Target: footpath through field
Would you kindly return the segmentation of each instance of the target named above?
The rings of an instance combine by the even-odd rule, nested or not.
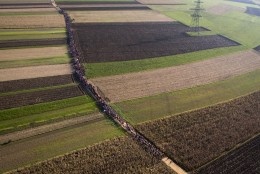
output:
[[[59,12],[59,13],[63,14],[65,19],[66,27],[68,34],[69,46],[70,52],[72,56],[73,62],[73,68],[75,72],[75,76],[78,80],[84,90],[87,92],[96,100],[97,104],[102,112],[108,116],[116,123],[122,127],[128,134],[134,137],[134,138],[141,146],[152,154],[159,159],[160,159],[164,162],[163,158],[168,158],[169,163],[173,163],[174,162],[170,159],[151,142],[137,131],[134,127],[127,122],[114,110],[108,104],[99,94],[97,91],[95,86],[88,82],[84,75],[84,71],[79,61],[79,53],[76,46],[73,36],[73,31],[71,28],[71,19],[66,12],[58,7],[54,0],[51,0],[51,1],[53,5]],[[183,173],[187,173],[184,171],[183,169]],[[173,168],[171,167],[174,171],[174,166]],[[178,172],[178,170],[175,171]]]

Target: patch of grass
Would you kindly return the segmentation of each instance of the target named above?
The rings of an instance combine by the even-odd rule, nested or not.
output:
[[[85,104],[89,104],[89,105],[94,107],[91,108],[94,110],[96,110],[96,106],[95,108],[93,105],[94,102],[90,97],[86,96],[81,96],[77,97],[61,100],[50,102],[32,105],[15,108],[3,110],[0,110],[0,120],[2,125],[2,121],[7,120],[15,119],[20,118],[31,116],[39,114],[45,114],[49,115],[46,113],[53,111],[62,110],[65,108],[71,107],[72,108],[69,108],[73,110],[73,106],[77,106]]]
[[[55,11],[51,12],[53,11],[48,11],[44,12],[42,11],[40,12],[0,12],[0,16],[33,16],[38,15],[36,16],[42,15],[46,16],[47,15],[54,15],[58,13]]]
[[[56,2],[132,2],[135,0],[74,0],[76,1],[72,0],[56,0]]]
[[[35,59],[20,60],[4,61],[0,61],[0,69],[10,68],[23,67],[30,66],[47,65],[61,64],[65,64],[70,63],[70,59],[69,56],[64,56],[60,57],[47,58],[37,59],[39,58]]]
[[[236,98],[258,90],[260,90],[260,70],[255,70],[257,71],[252,72],[232,78],[221,81],[192,88],[176,91],[168,93],[131,100],[113,104],[113,107],[118,111],[129,121],[134,124],[136,124],[147,121],[157,119],[176,114],[200,108],[202,108],[222,102]]]
[[[22,141],[12,143],[6,146],[2,146],[0,150],[2,160],[4,161],[1,164],[1,170],[2,172],[14,169],[48,159],[71,152],[71,151],[86,147],[102,141],[124,135],[123,131],[114,126],[112,122],[104,118],[104,120],[97,121],[88,123],[74,127],[67,128],[55,131],[45,134],[27,139]],[[12,153],[9,153],[11,149]]]
[[[200,22],[201,26],[202,26],[209,29],[218,34],[224,35],[225,36],[240,43],[245,46],[249,48],[253,48],[259,44],[260,37],[259,32],[260,22],[260,18],[256,16],[253,16],[246,14],[242,12],[232,12],[227,14],[221,15],[215,15],[204,12],[202,14],[203,17]],[[187,25],[191,25],[191,11],[188,11],[189,8],[193,6],[189,5],[186,10],[165,11],[161,11],[161,13],[165,14],[165,15],[181,22]],[[203,3],[207,5],[208,2]]]
[[[97,63],[85,64],[85,70],[88,78],[92,78],[106,76],[121,74],[141,71],[150,70],[158,68],[161,68],[175,66],[189,63],[193,62],[200,61],[214,57],[223,55],[246,49],[245,47],[241,46],[237,46],[233,47],[219,48],[213,49],[200,51],[191,53],[175,55],[173,56],[160,57],[148,59],[128,61]]]

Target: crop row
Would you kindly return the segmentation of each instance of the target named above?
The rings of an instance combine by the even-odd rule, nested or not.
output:
[[[0,109],[6,109],[35,104],[40,103],[53,101],[58,100],[75,97],[78,96],[82,95],[82,93],[80,89],[76,86],[67,86],[69,87],[65,87],[52,89],[47,90],[39,91],[24,93],[17,94],[4,96],[0,96]]]
[[[138,130],[151,140],[164,152],[170,157],[176,160],[178,163],[189,171],[193,170],[219,156],[224,152],[231,149],[238,144],[245,141],[260,131],[259,123],[260,119],[259,115],[260,111],[259,104],[260,106],[260,92],[256,92],[250,95],[236,99],[227,103],[221,104],[191,112],[178,115],[137,126]]]
[[[170,168],[169,168],[159,160],[155,158],[151,155],[145,151],[129,137],[121,137],[92,146],[85,149],[79,150],[69,154],[46,161],[24,169],[16,171],[12,173],[90,173],[94,174],[107,173],[165,173],[173,173]]]

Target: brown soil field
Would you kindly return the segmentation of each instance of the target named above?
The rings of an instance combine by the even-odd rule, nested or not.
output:
[[[157,145],[166,155],[173,159],[181,166],[187,170],[185,171],[191,171],[207,163],[234,148],[237,144],[242,143],[259,133],[260,129],[260,119],[259,115],[260,111],[260,91],[231,101],[195,111],[189,112],[159,120],[143,124],[137,126],[138,130]]]
[[[255,174],[259,173],[260,169],[259,167],[260,165],[260,135],[259,135],[254,138],[246,143],[225,155],[215,161],[214,161],[208,165],[205,166],[201,169],[196,172],[198,174],[220,174],[218,173],[225,174]]]
[[[207,12],[218,15],[220,15],[228,13],[234,11],[244,12],[245,10],[244,8],[240,7],[238,7],[230,5],[222,4],[221,4],[207,8]]]
[[[16,68],[0,69],[0,82],[7,81],[25,79],[29,79],[34,78],[45,77],[54,76],[71,74],[72,73],[71,66],[68,64],[60,64],[58,65],[46,65],[40,66],[26,67]]]
[[[38,135],[42,134],[56,130],[72,126],[99,119],[104,118],[104,116],[100,113],[95,113],[85,116],[84,116],[68,119],[61,121],[40,126],[23,130],[7,134],[3,135],[0,135],[0,144],[3,144],[9,141],[15,141]]]
[[[18,40],[4,41],[0,41],[0,48],[4,48],[17,47],[34,46],[44,46],[59,45],[63,45],[67,43],[67,40],[64,38],[56,38],[52,39],[41,39],[25,40]]]
[[[109,10],[113,11],[120,10],[118,11],[127,10],[152,10],[148,7],[144,6],[137,6],[133,7],[129,6],[124,6],[122,7],[65,7],[61,8],[64,10],[73,11],[109,11]]]
[[[60,76],[55,76],[36,78],[28,79],[16,80],[1,82],[0,83],[0,93],[3,93],[15,91],[26,90],[36,88],[40,88],[54,86],[63,85],[72,83],[72,75],[58,75]]]
[[[3,13],[13,13],[28,12],[56,12],[56,9],[54,8],[29,8],[13,9],[1,9],[0,7],[0,14]]]
[[[30,173],[91,173],[95,174],[106,173],[157,173],[169,174],[173,174],[174,172],[159,160],[155,158],[144,150],[129,137],[122,137],[108,141],[83,149],[43,162],[36,165],[12,172],[13,173],[23,173],[21,174]]]
[[[94,84],[100,88],[106,96],[113,102],[115,102],[157,94],[165,92],[168,92],[185,88],[188,88],[221,80],[234,76],[246,73],[260,68],[260,55],[253,51],[249,50],[249,51],[240,52],[203,61],[175,67],[172,67],[148,71],[115,76],[98,78],[91,80]]]
[[[0,96],[0,109],[8,109],[23,106],[30,105],[47,102],[65,99],[79,96],[83,95],[82,91],[76,86],[69,86],[67,87],[66,87],[51,89],[40,91],[31,92],[25,93],[13,94],[15,95]]]
[[[221,47],[236,46],[239,44],[229,39],[219,35],[204,36],[196,37],[191,37],[184,32],[191,31],[191,28],[178,22],[136,22],[134,23],[101,23],[97,24],[75,23],[72,26],[75,31],[75,37],[82,54],[83,61],[87,63],[107,62],[118,61],[135,60],[158,57],[174,55],[208,49]],[[199,29],[205,31],[204,27]]]
[[[49,58],[53,57],[57,57],[66,56],[68,52],[67,48],[63,46],[58,46],[60,47],[49,47],[33,48],[15,49],[0,50],[0,61],[18,60],[35,59]]]
[[[92,23],[113,22],[159,22],[172,21],[174,20],[161,14],[157,12],[150,10],[118,10],[114,11],[80,11],[70,12],[71,19],[72,18],[76,20],[73,22],[80,23]]]
[[[179,0],[136,0],[139,2],[143,4],[152,5],[172,5],[179,4],[183,4],[183,1]]]
[[[51,27],[49,28],[61,27],[65,27],[64,17],[62,15],[58,15],[58,14],[56,15],[49,15],[43,16],[45,15],[33,16],[0,16],[0,28],[46,28]]]

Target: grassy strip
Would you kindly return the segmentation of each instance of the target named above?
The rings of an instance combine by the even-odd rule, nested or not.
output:
[[[212,31],[201,31],[203,32],[199,32],[199,35],[198,34],[197,32],[186,32],[189,36],[203,36],[215,35],[217,34]]]
[[[0,16],[40,16],[45,15],[43,16],[50,15],[54,15],[58,13],[54,11],[44,11],[46,12],[41,11],[39,12],[0,12]],[[50,7],[51,9],[51,6]]]
[[[218,48],[214,49],[206,50],[190,53],[171,56],[161,57],[148,59],[128,61],[112,62],[103,63],[99,63],[85,64],[85,69],[87,73],[88,78],[92,78],[97,77],[114,75],[135,72],[149,70],[160,68],[175,66],[189,63],[193,62],[200,61],[214,57],[223,55],[246,49],[245,47],[241,46],[237,46],[235,47]]]
[[[255,71],[229,79],[209,84],[187,89],[162,94],[138,99],[131,100],[113,104],[113,107],[125,117],[129,121],[134,124],[136,124],[147,121],[162,118],[166,116],[173,115],[184,112],[200,108],[202,108],[222,102],[236,98],[240,96],[245,95],[254,91],[260,90],[260,70]]]
[[[56,0],[56,2],[132,2],[135,0],[74,0],[76,1],[72,0]]]
[[[74,106],[82,105],[87,103],[92,105],[94,101],[89,97],[87,96],[81,96],[77,97],[61,100],[50,102],[32,105],[15,108],[3,110],[0,110],[0,121],[8,120],[13,119],[30,116],[58,110]]]
[[[75,84],[76,83],[71,83],[69,84],[62,85],[56,86],[52,86],[39,88],[31,89],[16,91],[8,92],[4,93],[0,93],[0,96],[14,95],[17,94],[26,93],[38,91],[53,89],[61,88],[70,86],[74,86]]]
[[[47,39],[60,38],[64,38],[66,37],[66,33],[53,33],[49,34],[30,34],[20,35],[22,34],[16,35],[6,35],[0,36],[0,41],[15,40],[25,40],[42,39]]]
[[[69,118],[77,116],[87,115],[93,113],[97,111],[96,105],[94,102],[90,102],[85,104],[77,105],[60,109],[42,113],[40,114],[30,115],[25,117],[21,117],[14,119],[9,120],[1,121],[0,130],[0,132],[20,128],[18,127],[23,127],[32,126],[35,124],[37,124],[45,122],[49,122],[49,121],[58,119],[63,118]]]
[[[59,155],[62,155],[81,148],[92,145],[111,138],[124,135],[124,134],[120,129],[116,128],[112,122],[106,119],[100,121],[92,122],[79,126],[55,131],[39,136],[34,137],[21,141],[4,146],[0,147],[0,153],[3,160],[1,164],[1,172],[3,172],[34,163],[49,159]],[[11,149],[12,153],[9,153]]]
[[[67,56],[64,56],[60,57],[47,58],[37,59],[39,58],[35,59],[20,60],[4,61],[0,61],[0,69],[10,68],[23,67],[31,66],[46,65],[63,64],[71,63],[70,62],[70,58]]]
[[[41,28],[39,29],[25,29],[27,30],[23,29],[0,29],[0,36],[6,36],[17,35],[15,36],[20,35],[31,35],[29,34],[33,35],[48,34],[53,34],[66,33],[66,30],[63,28],[55,28],[51,29],[49,28]]]

